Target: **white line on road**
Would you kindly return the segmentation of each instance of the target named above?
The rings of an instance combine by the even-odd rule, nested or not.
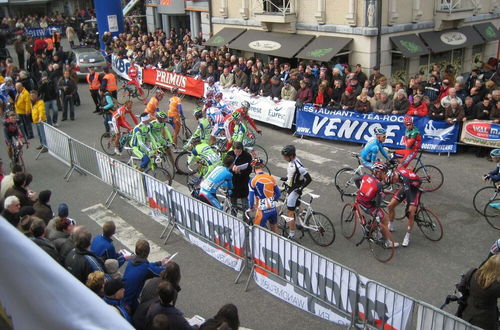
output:
[[[298,138],[293,140],[293,143],[315,147],[326,147],[330,152],[335,153],[339,151],[344,151],[345,149],[336,146],[331,144],[327,144],[324,142],[320,142],[306,139],[302,139]]]
[[[307,160],[315,163],[320,165],[328,162],[332,162],[336,163],[337,161],[330,158],[326,158],[306,151],[304,150],[298,150],[297,153],[299,157],[303,159],[307,159]],[[282,148],[281,146],[276,146],[276,145],[271,147],[271,149],[275,150],[279,152],[280,152]]]
[[[105,222],[113,220],[117,228],[114,237],[124,245],[130,252],[134,253],[137,240],[142,239],[147,240],[150,245],[150,253],[148,259],[152,261],[159,261],[166,257],[169,257],[171,254],[147,238],[124,220],[113,212],[105,208],[105,206],[101,204],[97,204],[84,209],[81,211],[102,227]]]
[[[333,181],[333,179],[329,177],[322,175],[318,172],[307,169],[312,178],[313,182],[317,182],[322,183],[326,185],[330,185]],[[270,158],[268,163],[270,163],[277,167],[285,169],[287,169],[289,164],[283,161],[279,161]]]

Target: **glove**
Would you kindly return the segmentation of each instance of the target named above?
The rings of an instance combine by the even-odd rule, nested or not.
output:
[[[486,181],[490,179],[490,178],[489,174],[485,174],[484,176],[483,174],[483,180]]]

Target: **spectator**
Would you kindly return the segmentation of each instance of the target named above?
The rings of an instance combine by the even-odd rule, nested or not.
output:
[[[478,74],[479,70],[477,69],[472,69],[470,74],[465,83],[465,88],[468,93],[470,93],[471,90],[474,86],[475,88],[475,81],[480,78],[478,78]]]
[[[42,219],[47,225],[49,222],[53,217],[53,212],[50,205],[48,203],[50,202],[51,192],[50,190],[44,190],[39,193],[39,197],[37,202],[33,206],[35,210],[35,216],[36,216]]]
[[[35,89],[30,92],[30,97],[32,104],[32,111],[31,113],[32,117],[32,121],[35,125],[37,132],[39,138],[40,144],[36,149],[41,151],[43,153],[49,151],[46,147],[47,145],[43,123],[47,121],[44,102],[38,97],[38,93]]]
[[[442,98],[441,100],[441,104],[445,109],[450,106],[452,100],[456,100],[459,106],[460,105],[461,107],[462,103],[462,100],[457,96],[457,92],[455,88],[449,88],[448,91],[448,95]]]
[[[123,283],[121,279],[112,279],[114,280],[107,281],[104,285],[104,301],[108,304],[114,307],[128,322],[132,324],[132,318],[126,307],[123,302],[124,294],[125,291]]]
[[[391,114],[393,111],[393,102],[384,91],[380,95],[380,100],[377,101],[374,110],[375,113],[384,114]]]
[[[445,113],[445,121],[449,123],[449,124],[453,124],[462,122],[464,117],[464,111],[462,107],[458,102],[457,99],[452,99],[450,104],[451,105],[446,108]]]
[[[401,114],[406,114],[410,106],[410,104],[405,92],[403,89],[399,89],[401,90],[398,90],[396,99],[394,99],[393,106],[393,114],[398,114],[403,115]]]
[[[379,91],[384,92],[391,98],[393,94],[392,86],[389,83],[388,85],[388,81],[386,77],[381,77],[379,80],[379,84],[374,88],[374,92],[375,92]]]
[[[354,109],[356,112],[363,113],[367,113],[371,112],[370,102],[368,101],[367,96],[368,95],[361,95],[361,97],[360,99],[356,101]]]
[[[467,93],[464,88],[462,83],[456,82],[458,83],[455,83],[456,96],[462,101],[462,106],[465,99],[465,98],[467,95]]]
[[[354,73],[356,78],[359,83],[360,86],[364,86],[365,83],[368,79],[366,75],[362,70],[362,68],[361,64],[356,64]]]
[[[41,99],[43,99],[45,108],[45,115],[49,124],[57,127],[58,112],[57,105],[57,93],[56,86],[53,81],[48,78],[48,73],[45,71],[41,73],[41,81],[38,92]]]
[[[353,90],[352,94],[356,97],[362,92],[362,85],[360,85],[357,79],[357,77],[353,76],[352,77],[348,86],[350,86]],[[351,75],[353,75],[352,73]]]
[[[493,106],[490,114],[490,118],[493,122],[497,124],[500,123],[500,100],[494,102],[494,106]]]
[[[299,77],[298,72],[295,71],[291,71],[289,80],[288,81],[292,87],[294,87],[297,92],[300,88],[300,81]]]
[[[71,120],[75,119],[74,105],[75,101],[76,89],[77,89],[76,85],[72,79],[70,79],[70,74],[69,70],[65,70],[64,73],[63,78],[59,80],[58,87],[59,92],[62,98],[63,112],[61,121],[66,121],[68,116],[68,107],[69,109],[69,116]]]
[[[59,253],[54,245],[49,240],[45,238],[45,230],[46,226],[43,220],[38,218],[34,218],[32,223],[30,229],[32,236],[32,241],[36,244],[56,261],[60,264],[62,264]]]
[[[438,99],[441,100],[448,95],[449,89],[450,89],[450,85],[449,80],[445,79],[442,82],[440,89],[440,93],[439,94]]]
[[[11,173],[3,177],[0,184],[0,199],[3,199],[8,189],[14,186],[13,177],[14,179],[15,174],[23,172],[23,168],[19,165],[17,164],[13,166]]]
[[[104,261],[108,259],[116,259],[119,263],[120,268],[124,263],[126,259],[121,253],[117,253],[113,244],[112,236],[116,233],[116,227],[114,221],[108,221],[103,224],[103,234],[94,237],[92,241],[91,248],[90,250]]]
[[[234,77],[232,73],[230,73],[229,67],[224,67],[223,72],[220,76],[219,81],[220,84],[222,88],[228,88],[232,86],[234,82]]]
[[[62,245],[59,251],[59,252],[61,256],[61,260],[64,261],[69,253],[70,252],[75,248],[75,238],[77,234],[78,236],[78,232],[83,231],[85,231],[85,227],[81,226],[75,226],[70,236]]]
[[[243,89],[247,88],[248,84],[248,76],[238,67],[234,69],[234,86]]]
[[[465,99],[463,108],[464,110],[464,117],[463,121],[467,120],[471,120],[475,119],[475,114],[474,105],[472,97],[468,96]]]
[[[492,108],[492,104],[491,106],[490,101],[488,98],[484,98],[482,102],[477,104],[474,106],[475,116],[476,119],[485,120],[489,120]]]
[[[165,269],[165,264],[167,263],[168,259],[152,263],[147,260],[150,251],[150,247],[148,242],[144,240],[138,240],[135,247],[135,257],[128,262],[123,278],[125,287],[125,294],[124,301],[125,305],[129,306],[130,310],[135,311],[138,304],[138,298],[146,280],[150,277],[159,276],[161,272]]]
[[[149,309],[146,316],[146,324],[150,327],[153,319],[156,315],[161,314],[165,314],[168,319],[169,328],[172,329],[182,330],[186,329],[197,329],[199,328],[190,325],[184,317],[182,312],[176,308],[174,302],[177,297],[177,291],[171,283],[165,281],[161,282],[158,288],[158,293],[160,298],[159,302],[153,303]]]
[[[429,98],[432,103],[438,98],[440,91],[440,85],[437,80],[438,80],[436,76],[435,75],[431,75],[428,82],[427,83],[424,88],[424,95],[429,97]]]
[[[370,102],[371,107],[374,112],[377,107],[377,103],[381,98],[381,91],[377,91],[376,93],[373,93],[373,96],[368,98],[368,99]],[[359,97],[358,98],[359,100]]]
[[[107,259],[104,263],[104,267],[107,274],[113,279],[122,279],[122,276],[120,272],[119,271],[119,265],[118,260],[114,259]]]
[[[13,180],[14,186],[7,190],[5,196],[6,197],[14,195],[18,198],[21,204],[21,207],[34,205],[38,198],[37,194],[30,190],[28,192],[27,187],[31,182],[33,178],[31,174],[26,174],[22,172],[15,175]]]
[[[21,206],[19,199],[15,196],[10,196],[5,198],[4,204],[4,208],[1,214],[6,220],[14,226],[17,227],[19,223],[20,219],[19,213]]]
[[[265,97],[271,96],[272,94],[272,89],[270,81],[270,76],[267,74],[263,74],[261,84],[259,90],[259,95]]]
[[[30,229],[34,219],[36,219],[36,217],[28,215],[24,215],[26,216],[21,217],[17,227],[25,236],[31,238],[32,236]]]
[[[104,297],[105,273],[101,271],[95,271],[89,274],[85,284],[92,291],[97,295],[102,298]]]
[[[428,113],[429,118],[433,119],[434,120],[444,120],[445,118],[445,109],[441,106],[441,102],[437,99],[436,99],[433,104],[430,105],[429,110],[429,115]]]
[[[34,136],[31,124],[31,105],[30,96],[28,91],[21,82],[16,82],[15,87],[17,92],[14,106],[16,114],[18,115],[21,123],[21,127],[23,131],[23,135],[28,139],[33,139]]]
[[[356,99],[356,95],[354,94],[354,90],[352,86],[348,86],[345,90],[345,91],[341,98],[341,105],[342,109],[354,109],[357,100]]]
[[[428,113],[428,109],[426,104],[422,102],[422,95],[418,94],[414,96],[414,101],[410,106],[408,110],[407,114],[413,116],[418,116],[423,117],[427,115]]]
[[[328,86],[328,81],[324,80],[319,86],[318,88],[318,92],[314,103],[322,107],[326,107],[330,102],[330,97],[327,92]]]
[[[373,88],[379,84],[379,80],[383,77],[385,77],[384,75],[380,73],[380,68],[379,66],[375,66],[371,69],[373,70],[368,79],[370,86],[370,88]]]
[[[237,307],[233,304],[227,304],[222,306],[214,317],[208,320],[200,326],[200,330],[220,329],[221,325],[225,323],[228,327],[225,329],[237,330],[239,329],[240,323],[239,318],[238,311]]]
[[[52,241],[57,250],[60,251],[62,247],[73,232],[75,225],[73,221],[67,218],[60,218],[56,221],[54,230],[50,230],[47,234],[47,238]]]
[[[297,96],[297,92],[293,86],[291,85],[289,81],[286,81],[281,91],[281,99],[286,100],[295,101]]]
[[[281,81],[278,76],[273,76],[271,80],[271,97],[275,100],[277,100],[281,99],[281,91],[283,87],[283,85]]]
[[[249,84],[249,86],[247,91],[253,95],[257,95],[259,94],[261,82],[260,77],[259,75],[253,75]]]
[[[24,71],[25,65],[25,44],[23,40],[23,36],[18,34],[14,43],[14,48],[18,58],[19,68]]]
[[[76,39],[76,35],[75,31],[72,26],[67,26],[66,31],[66,36],[69,42],[71,48],[74,48]]]
[[[89,274],[95,271],[100,271],[104,272],[104,266],[102,260],[101,260],[89,250],[91,243],[92,235],[84,229],[76,232],[74,238],[75,248],[69,252],[65,259],[65,266],[68,271],[84,284],[86,283]]]

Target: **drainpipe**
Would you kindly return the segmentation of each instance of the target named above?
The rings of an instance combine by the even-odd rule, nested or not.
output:
[[[377,30],[376,49],[377,49],[376,56],[376,65],[380,67],[381,61],[381,44],[382,24],[382,0],[377,0]]]
[[[209,26],[210,30],[209,35],[209,39],[213,34],[213,26],[211,18],[211,13],[213,12],[212,7],[212,0],[207,0],[209,9]]]

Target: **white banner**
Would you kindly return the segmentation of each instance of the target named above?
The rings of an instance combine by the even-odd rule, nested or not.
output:
[[[128,70],[130,66],[130,60],[128,59],[121,59],[117,56],[114,54],[112,54],[112,69],[114,70],[117,75],[126,80],[130,80],[129,76],[128,75]],[[140,84],[142,84],[142,75],[143,71],[141,66],[136,65],[136,66],[138,70],[138,76],[137,78]]]
[[[248,93],[238,88],[222,89],[223,97],[223,102],[225,103],[233,110],[240,107],[242,102],[246,100],[250,103],[249,113],[252,119],[271,124],[279,127],[288,128],[292,127],[295,111],[295,101],[274,101],[269,97],[252,96]]]
[[[8,329],[73,329],[77,328],[96,329],[121,329],[128,330],[133,328],[117,311],[106,303],[62,267],[40,248],[2,217],[0,217],[0,259],[3,265],[0,277],[0,311],[0,323],[5,323]]]
[[[367,318],[369,324],[388,324],[394,329],[405,329],[412,309],[412,301],[404,301],[404,297],[388,290],[379,290],[383,293],[363,288],[368,279],[358,280],[356,273],[294,243],[255,225],[252,229],[253,256],[254,262],[265,270],[256,268],[255,280],[260,287],[285,301],[311,313],[339,324],[346,325],[346,315],[352,314],[354,305],[357,300],[361,319]],[[345,314],[338,312],[328,304],[335,306]],[[365,305],[369,306],[369,312],[363,311]],[[283,282],[285,278],[288,283]],[[321,300],[328,302],[324,304]]]

